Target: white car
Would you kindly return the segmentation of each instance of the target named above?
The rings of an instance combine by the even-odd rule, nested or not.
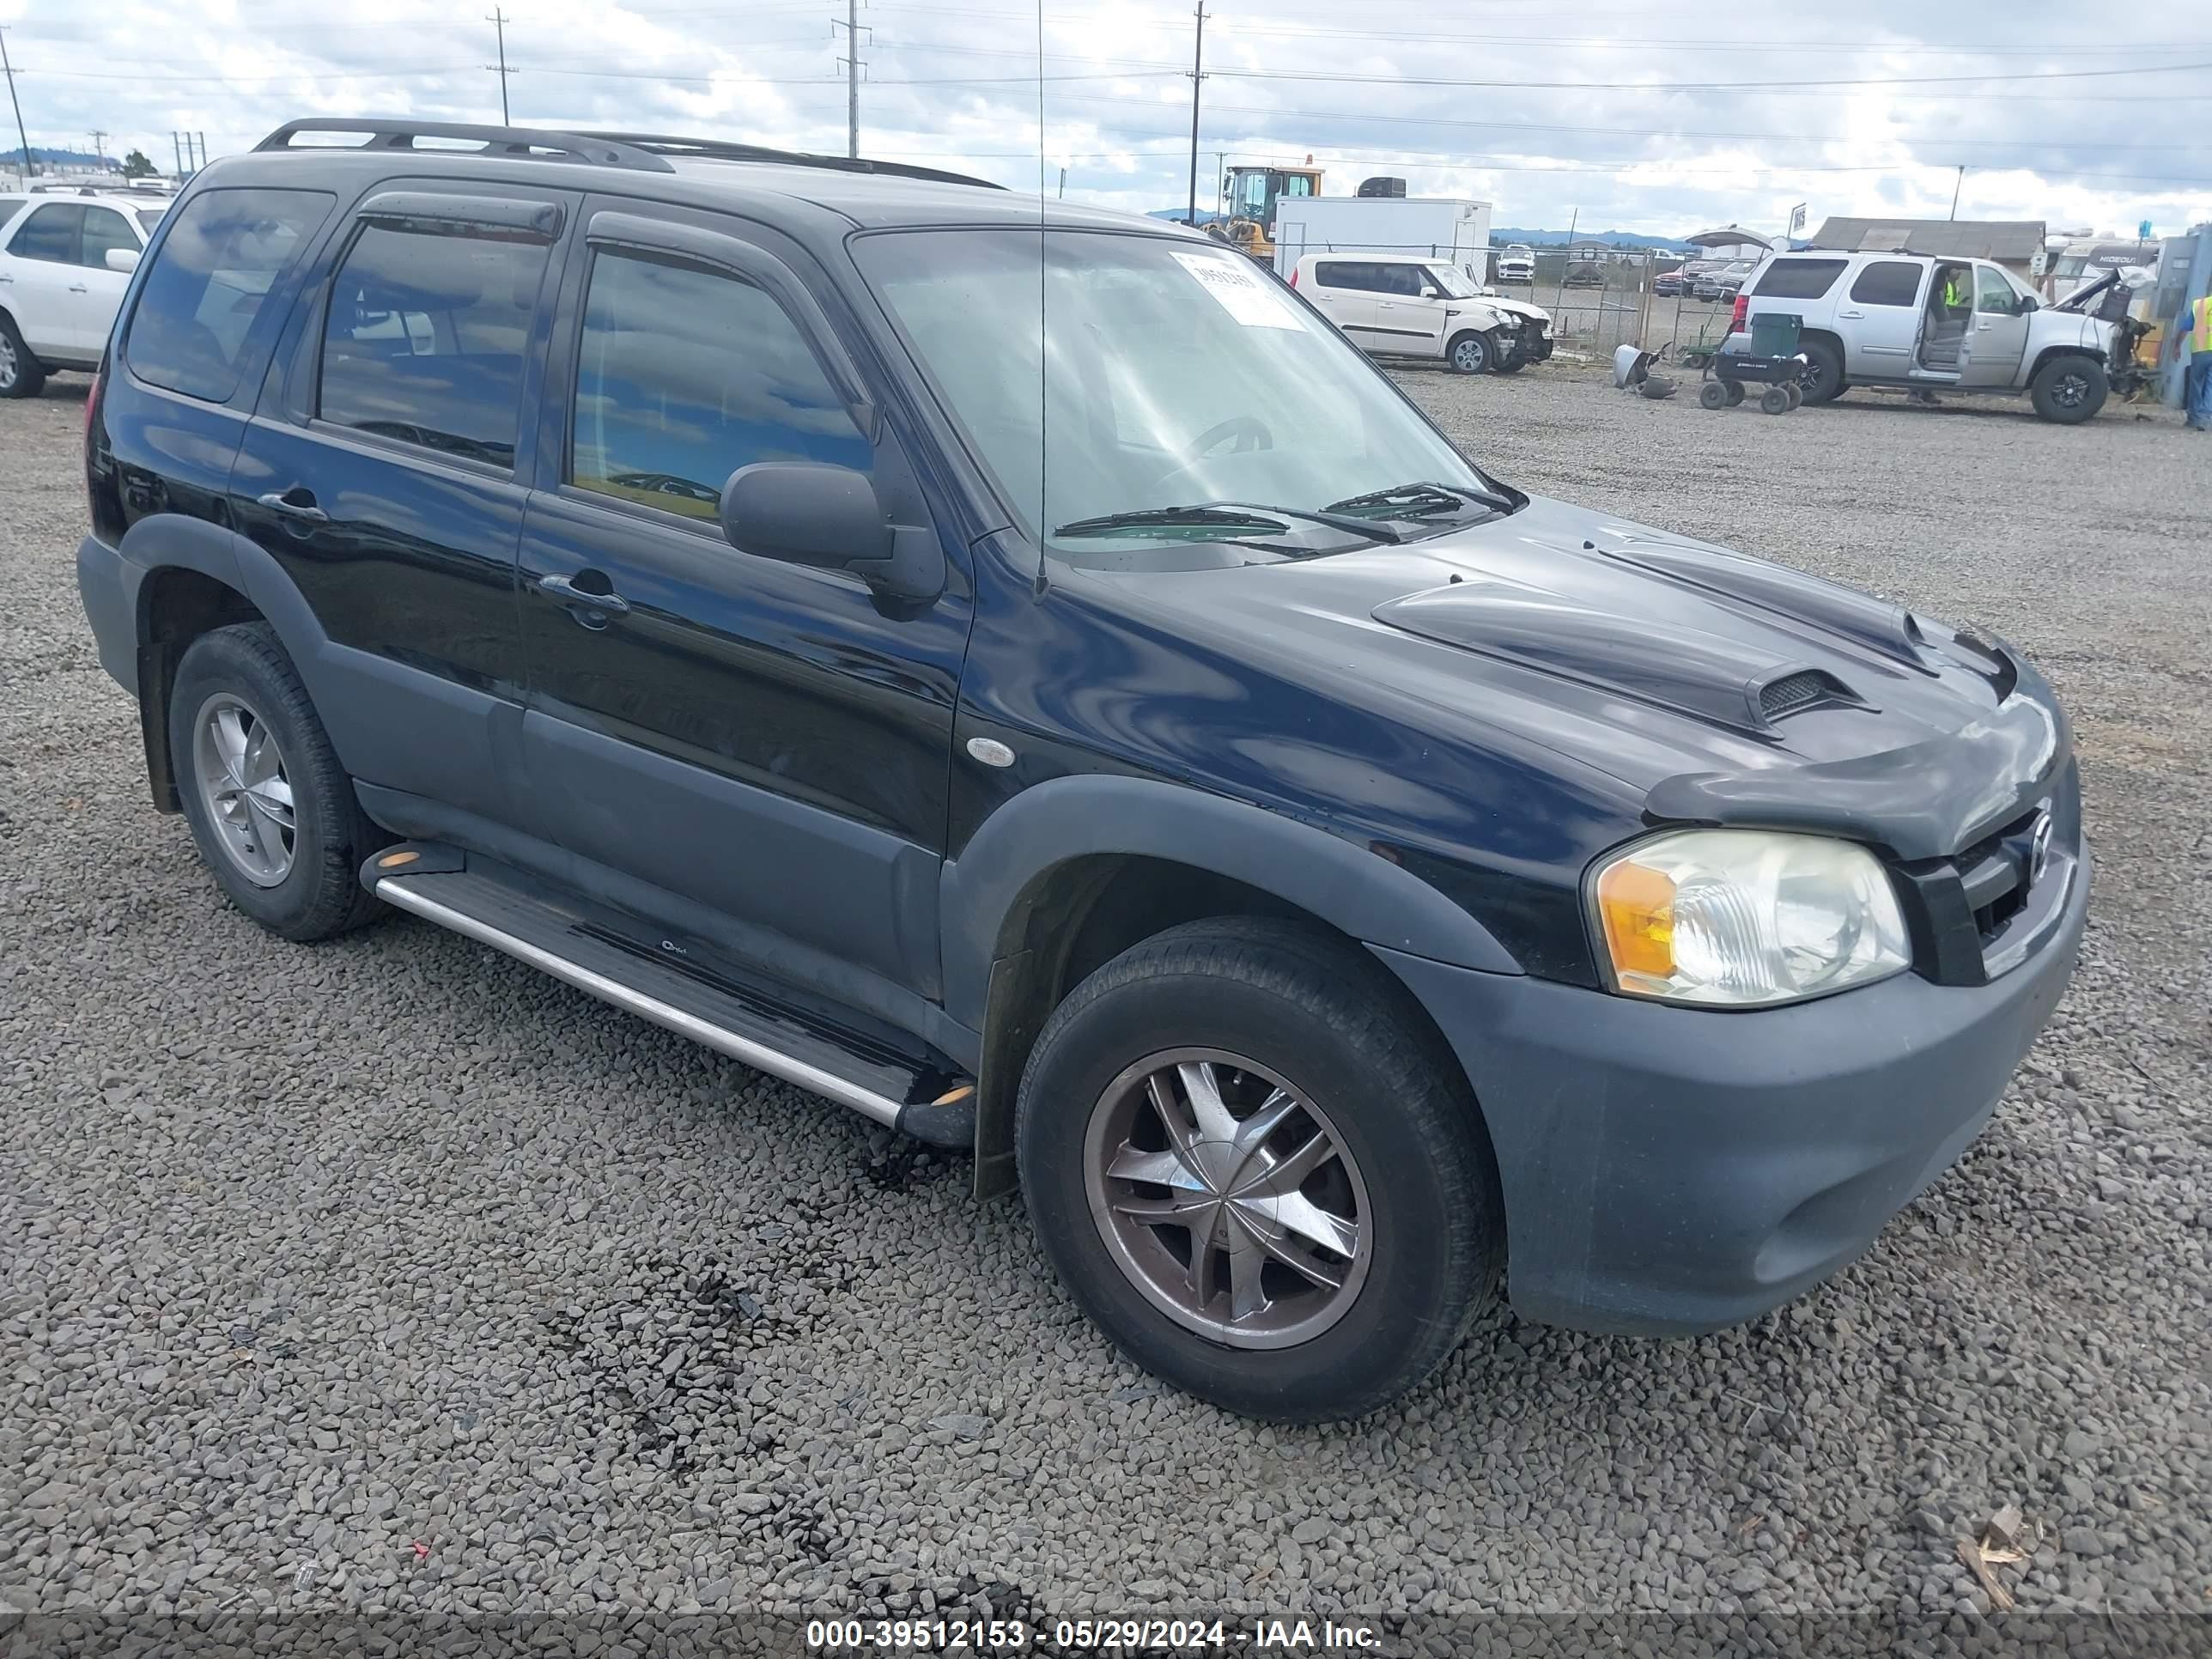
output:
[[[1533,249],[1527,245],[1516,244],[1508,246],[1498,257],[1496,270],[1497,280],[1501,283],[1534,284],[1535,270],[1535,258]]]
[[[169,204],[143,196],[46,193],[0,195],[0,398],[35,397],[52,371],[96,369],[134,269]]]
[[[2078,423],[2094,416],[2107,398],[2116,339],[2115,325],[2075,307],[2076,300],[2050,307],[2003,267],[1984,259],[1911,254],[1814,250],[1771,255],[1738,296],[1729,332],[1747,329],[1764,313],[1791,313],[1800,319],[1800,353],[1808,364],[1802,382],[1807,404],[1825,403],[1854,385],[2028,395],[2039,416],[2058,423]]]
[[[1466,270],[1448,263],[1416,255],[1362,252],[1306,254],[1292,269],[1290,284],[1333,320],[1352,342],[1371,355],[1440,360],[1461,373],[1511,373],[1553,355],[1549,314],[1539,307],[1486,295]]]

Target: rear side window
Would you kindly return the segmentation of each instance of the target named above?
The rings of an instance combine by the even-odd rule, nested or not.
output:
[[[1322,262],[1316,267],[1316,280],[1321,286],[1363,291],[1378,291],[1381,287],[1378,268],[1370,264],[1345,262]]]
[[[1893,307],[1910,307],[1915,303],[1920,287],[1922,266],[1911,262],[1888,260],[1870,263],[1861,270],[1850,292],[1850,299],[1856,303]]]
[[[18,258],[63,264],[76,264],[84,210],[80,204],[48,204],[39,206],[23,220],[9,242],[9,252]]]
[[[511,468],[519,427],[523,367],[550,246],[540,239],[420,220],[403,228],[372,222],[364,226],[337,274],[328,309],[323,346],[319,412],[323,420],[471,459]]]
[[[1817,299],[1826,295],[1847,266],[1847,259],[1778,259],[1771,263],[1753,289],[1756,296],[1792,299]]]
[[[236,391],[245,361],[246,341],[267,301],[335,204],[329,193],[285,189],[216,189],[197,195],[180,209],[144,282],[124,349],[130,370],[141,380],[194,398],[226,403]]]
[[[869,471],[872,453],[797,325],[768,291],[733,276],[641,255],[602,252],[593,263],[580,343],[569,482],[581,489],[698,520],[715,520],[724,483],[737,468],[762,461],[811,461]]]

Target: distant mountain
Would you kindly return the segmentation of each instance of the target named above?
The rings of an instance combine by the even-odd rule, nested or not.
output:
[[[32,145],[33,155],[39,167],[61,171],[97,170],[104,159],[94,153],[36,145]],[[0,167],[16,167],[21,164],[23,152],[20,144],[0,151]],[[104,158],[106,171],[120,172],[119,158],[111,155]]]
[[[1589,242],[1622,247],[1671,249],[1680,245],[1673,240],[1642,234],[1609,230],[1601,232],[1577,229],[1571,234],[1565,230],[1531,229],[1494,226],[1490,234],[1493,246],[1518,242],[1535,246]]]

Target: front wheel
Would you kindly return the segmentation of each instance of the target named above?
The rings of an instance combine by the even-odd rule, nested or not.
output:
[[[1022,1187],[1045,1251],[1074,1298],[1132,1360],[1176,1386],[1232,1411],[1287,1422],[1357,1416],[1386,1404],[1432,1373],[1497,1293],[1504,1244],[1497,1176],[1477,1107],[1453,1056],[1403,1006],[1402,993],[1371,958],[1323,933],[1279,922],[1225,919],[1177,927],[1131,949],[1087,978],[1054,1012],[1033,1048],[1020,1090],[1016,1137]]]
[[[1527,367],[1529,360],[1523,350],[1516,349],[1501,356],[1494,364],[1493,372],[1503,376],[1516,374]]]
[[[1457,337],[1450,343],[1446,358],[1452,369],[1462,374],[1479,374],[1488,371],[1500,355],[1490,336],[1470,331]]]
[[[2088,356],[2070,355],[2054,358],[2036,374],[2031,387],[2032,400],[2038,416],[2057,423],[2073,424],[2088,421],[2101,409],[2109,393],[2109,380],[2104,366]]]

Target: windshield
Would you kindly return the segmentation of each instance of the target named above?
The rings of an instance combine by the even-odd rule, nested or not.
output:
[[[1480,288],[1464,273],[1455,267],[1440,265],[1427,268],[1429,279],[1437,286],[1445,296],[1455,299],[1479,297]]]
[[[1163,508],[1222,502],[1312,514],[1345,499],[1421,480],[1478,491],[1489,484],[1341,335],[1244,257],[1193,242],[1102,232],[1054,232],[1044,239],[1042,341],[1038,231],[1011,229],[892,232],[856,240],[854,255],[912,346],[921,365],[1028,533],[1042,540],[1053,527]],[[1078,559],[1097,550],[1078,538],[1066,550]]]

